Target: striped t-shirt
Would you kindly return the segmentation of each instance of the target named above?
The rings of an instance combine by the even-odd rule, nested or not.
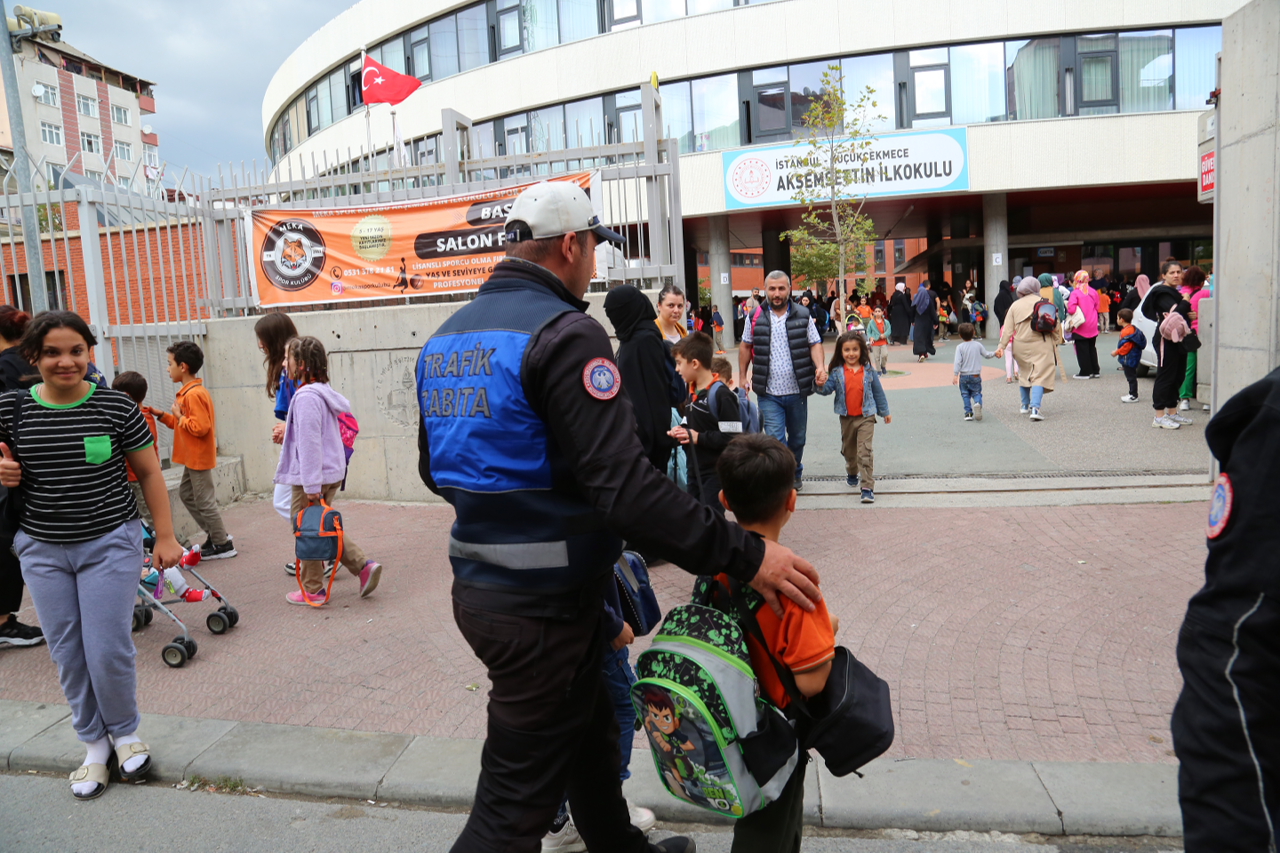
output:
[[[140,518],[127,478],[124,452],[148,448],[154,440],[138,406],[124,393],[91,385],[89,393],[77,403],[58,405],[43,402],[39,396],[42,384],[29,391],[11,391],[0,395],[0,440],[12,446],[13,405],[15,394],[24,396],[15,454],[22,467],[22,489],[25,501],[20,528],[35,540],[59,543],[81,542],[99,538],[128,521]]]

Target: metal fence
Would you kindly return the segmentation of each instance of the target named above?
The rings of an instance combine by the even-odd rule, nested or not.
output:
[[[677,140],[660,139],[661,99],[651,86],[643,86],[644,140],[473,160],[469,155],[471,122],[457,111],[444,109],[443,156],[433,163],[389,149],[325,155],[305,167],[295,158],[272,167],[243,164],[210,178],[186,172],[165,182],[147,182],[145,193],[109,177],[93,181],[69,167],[55,169],[31,163],[36,191],[19,195],[11,168],[0,189],[0,274],[6,303],[28,310],[33,303],[22,224],[23,207],[35,209],[39,226],[48,305],[84,315],[101,342],[93,357],[109,381],[121,372],[135,370],[148,378],[148,404],[167,409],[173,392],[166,368],[168,345],[184,339],[203,344],[207,319],[259,313],[251,240],[252,210],[385,205],[510,187],[561,173],[591,171],[601,220],[627,239],[621,250],[609,249],[599,290],[626,281],[649,289],[670,281],[683,286],[684,254],[680,208]],[[352,309],[397,301],[382,299],[289,310]],[[470,295],[403,296],[405,302],[441,301]],[[161,430],[161,455],[168,459],[172,433]]]

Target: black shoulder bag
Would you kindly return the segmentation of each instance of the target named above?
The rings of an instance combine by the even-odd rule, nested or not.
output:
[[[23,491],[21,486],[10,489],[0,485],[0,547],[9,548],[19,527],[24,501]],[[18,460],[17,443],[22,415],[22,405],[30,391],[21,391],[15,395],[12,404],[12,412],[9,443],[11,452],[14,458]]]
[[[741,624],[765,651],[790,699],[788,711],[795,718],[802,749],[817,749],[833,776],[841,777],[853,773],[889,749],[895,734],[889,686],[843,646],[837,646],[830,675],[822,693],[807,699],[797,689],[793,673],[774,657],[738,582],[734,581],[732,590],[725,590]]]

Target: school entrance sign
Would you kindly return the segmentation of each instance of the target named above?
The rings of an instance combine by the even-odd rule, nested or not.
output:
[[[853,172],[855,196],[880,197],[969,190],[967,128],[959,127],[927,131],[892,133],[875,137],[869,146],[852,157],[852,162],[840,166]],[[814,151],[804,144],[787,144],[723,152],[725,208],[732,210],[796,204],[795,195],[808,179],[812,190],[815,166],[826,169],[827,163],[813,163]]]

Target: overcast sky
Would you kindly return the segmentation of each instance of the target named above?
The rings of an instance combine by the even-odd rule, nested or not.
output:
[[[265,158],[261,110],[264,92],[275,70],[300,43],[356,0],[88,0],[34,0],[28,5],[62,15],[64,40],[107,65],[154,82],[158,113],[145,119],[160,136],[160,156],[169,163],[168,175],[177,175],[185,165],[202,174],[216,176],[218,163]],[[5,9],[12,15],[13,2],[6,0]]]

